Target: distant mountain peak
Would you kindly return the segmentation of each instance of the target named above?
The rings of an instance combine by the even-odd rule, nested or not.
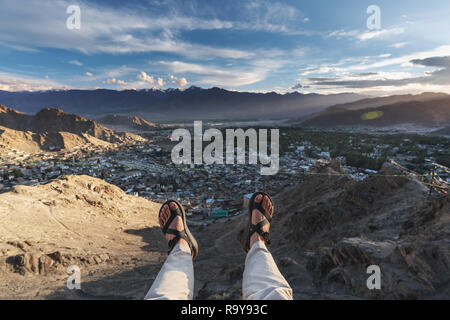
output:
[[[204,90],[200,87],[196,86],[193,85],[188,88],[183,91],[197,91]]]
[[[164,91],[169,93],[172,92],[176,92],[185,91],[179,88],[168,88]]]

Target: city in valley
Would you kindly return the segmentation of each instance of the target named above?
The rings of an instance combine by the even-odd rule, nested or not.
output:
[[[5,296],[53,299],[142,298],[167,257],[167,243],[161,233],[158,214],[162,204],[170,199],[178,200],[186,211],[187,224],[200,242],[202,259],[196,260],[197,280],[195,295],[200,299],[238,299],[242,296],[240,263],[246,259],[241,243],[252,194],[260,189],[269,192],[276,204],[276,223],[271,241],[275,259],[301,298],[332,298],[338,285],[337,297],[345,297],[350,291],[353,298],[377,298],[381,292],[366,289],[366,271],[368,259],[385,264],[383,272],[389,272],[389,291],[382,293],[385,298],[421,297],[446,294],[421,282],[424,277],[437,283],[445,283],[447,272],[438,272],[446,259],[446,218],[448,214],[450,171],[450,140],[444,117],[434,118],[433,124],[423,125],[422,115],[416,119],[417,124],[385,125],[390,112],[397,112],[403,106],[395,104],[372,109],[335,111],[335,107],[328,108],[314,117],[257,121],[235,120],[204,120],[201,132],[189,121],[152,122],[137,116],[111,114],[94,116],[90,119],[55,108],[44,108],[33,115],[0,105],[0,218],[4,221],[0,225],[0,271],[3,280],[0,290]],[[84,278],[82,290],[72,290],[61,283],[71,266],[78,267]],[[406,99],[433,99],[426,104],[447,112],[450,100],[447,95],[424,94],[402,97]],[[405,286],[394,285],[406,275]],[[352,285],[348,282],[345,274],[352,274]],[[409,106],[417,106],[417,102],[405,102]],[[342,125],[333,125],[337,118]],[[275,171],[263,174],[269,168]]]
[[[186,208],[190,222],[206,225],[242,214],[246,199],[257,190],[266,190],[272,194],[276,194],[293,186],[293,180],[298,183],[307,176],[313,174],[319,168],[335,162],[341,166],[344,174],[355,180],[361,181],[378,173],[384,163],[392,160],[420,175],[427,175],[436,163],[450,165],[450,138],[375,130],[316,130],[291,127],[280,127],[280,171],[274,176],[260,176],[260,165],[239,164],[192,164],[188,165],[174,164],[171,158],[171,150],[177,144],[171,140],[171,135],[176,126],[164,126],[140,134],[149,141],[130,144],[118,144],[108,148],[80,145],[69,151],[63,150],[57,151],[50,147],[52,151],[30,154],[15,149],[3,155],[0,171],[1,192],[7,192],[17,185],[26,185],[30,186],[44,184],[63,175],[87,175],[100,178],[119,187],[128,194],[143,197],[156,202],[162,203],[169,199],[179,199]],[[449,172],[442,171],[439,176],[446,182],[450,182]]]

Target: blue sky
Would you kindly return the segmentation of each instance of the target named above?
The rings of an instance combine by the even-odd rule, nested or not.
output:
[[[246,1],[224,0],[189,1],[185,0],[143,1],[71,1],[0,0],[1,17],[0,22],[0,90],[17,91],[74,88],[87,89],[102,88],[121,89],[168,88],[186,88],[192,85],[208,88],[215,86],[237,91],[325,93],[355,92],[376,95],[438,91],[450,93],[450,2],[439,0],[377,0],[360,0],[272,1],[262,0]],[[381,29],[369,30],[366,22],[370,15],[366,11],[371,4],[380,7]],[[70,4],[80,7],[80,29],[67,29],[66,22],[68,17],[67,8]]]

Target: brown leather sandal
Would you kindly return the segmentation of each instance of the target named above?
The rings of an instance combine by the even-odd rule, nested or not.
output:
[[[250,241],[251,237],[255,232],[259,234],[263,237],[265,243],[270,244],[269,232],[263,232],[261,228],[266,224],[270,224],[272,217],[266,212],[262,206],[262,201],[256,204],[255,199],[258,195],[267,196],[271,202],[274,208],[274,203],[270,196],[266,192],[260,191],[253,194],[249,202],[249,212],[248,216],[249,216],[247,229],[243,232],[247,232],[243,240],[242,244],[245,251],[248,252],[250,249]],[[252,224],[252,215],[255,208],[264,215],[265,219],[257,224],[256,225]]]
[[[189,245],[193,259],[197,256],[198,252],[198,244],[196,240],[189,230],[186,221],[186,214],[184,209],[181,204],[177,201],[173,200],[168,200],[162,205],[157,218],[160,218],[162,212],[162,208],[167,204],[170,211],[170,215],[164,226],[162,227],[162,231],[164,235],[169,234],[175,235],[175,238],[171,239],[168,243],[169,247],[169,255],[173,249],[180,239],[184,239]],[[181,216],[183,223],[183,230],[179,231],[175,229],[169,229],[169,227],[172,222],[177,216]],[[178,207],[175,211],[170,208],[170,203],[175,202]]]

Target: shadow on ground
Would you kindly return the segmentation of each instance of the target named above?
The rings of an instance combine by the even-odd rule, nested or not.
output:
[[[226,223],[219,223],[206,227],[198,227],[194,226],[190,228],[199,243],[199,255],[194,261],[195,286],[194,291],[194,299],[212,299],[239,300],[242,296],[242,278],[245,266],[245,254],[239,241],[239,236],[241,228],[246,221],[246,217]],[[144,244],[141,248],[144,256],[154,256],[154,260],[143,265],[135,264],[134,257],[128,255],[124,261],[114,269],[106,271],[102,274],[94,274],[87,276],[97,280],[82,282],[81,290],[76,291],[68,290],[65,286],[45,298],[50,299],[73,299],[90,300],[105,299],[109,300],[120,299],[143,299],[154,281],[167,256],[167,243],[158,227],[140,229],[128,229],[123,232],[141,237]],[[297,298],[312,298],[308,291],[313,291],[310,277],[305,277],[304,265],[298,263],[292,259],[287,259],[286,255],[293,256],[296,248],[289,246],[289,251],[283,246],[281,240],[275,237],[273,245],[269,247],[282,273],[293,287],[308,289],[298,291]],[[278,230],[278,235],[280,239],[282,235]]]
[[[125,233],[130,234],[141,237],[141,240],[148,244],[140,248],[143,250],[149,252],[167,252],[167,247],[168,249],[167,243],[163,234],[162,233],[161,228],[157,226],[152,226],[154,227],[139,229],[130,229],[124,230]]]
[[[124,231],[125,233],[139,236],[145,245],[140,247],[142,251],[135,254],[129,252],[125,252],[116,259],[101,267],[90,266],[81,272],[81,290],[71,290],[67,288],[66,283],[62,283],[61,288],[44,298],[49,299],[65,299],[90,300],[143,299],[157,275],[167,256],[167,243],[159,227],[154,227],[139,229],[129,229]]]

